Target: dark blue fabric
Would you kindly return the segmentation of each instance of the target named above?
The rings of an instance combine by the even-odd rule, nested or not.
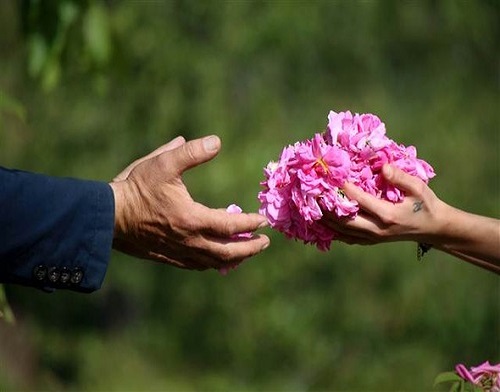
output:
[[[84,292],[91,292],[101,287],[107,268],[112,246],[114,223],[114,199],[112,190],[109,184],[102,182],[53,177],[16,170],[11,170],[0,167],[0,283],[14,283],[37,287],[49,291],[59,287]],[[44,270],[73,272],[79,270],[83,275],[80,281],[66,282],[62,279],[37,279],[34,271],[40,266]]]

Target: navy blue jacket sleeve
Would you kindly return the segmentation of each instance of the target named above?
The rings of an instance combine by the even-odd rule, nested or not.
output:
[[[13,283],[37,287],[47,291],[62,288],[85,292],[91,292],[101,287],[106,271],[111,252],[114,226],[114,196],[109,184],[102,182],[53,177],[16,170],[0,168],[0,283]]]

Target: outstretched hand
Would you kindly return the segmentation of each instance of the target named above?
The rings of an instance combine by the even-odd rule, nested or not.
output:
[[[162,262],[182,268],[201,270],[212,268],[218,269],[234,265],[260,252],[269,245],[269,238],[264,235],[256,235],[247,239],[235,238],[236,233],[251,232],[268,224],[266,218],[258,214],[232,214],[220,209],[211,209],[193,200],[182,180],[182,175],[185,171],[211,160],[218,154],[221,146],[220,139],[214,135],[205,138],[186,142],[181,136],[131,164],[110,183],[115,195],[115,231],[114,248],[123,252],[141,258]]]

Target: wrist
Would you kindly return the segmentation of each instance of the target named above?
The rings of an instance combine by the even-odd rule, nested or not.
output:
[[[432,205],[428,219],[429,221],[425,231],[421,233],[417,241],[417,259],[418,261],[422,260],[426,253],[430,251],[433,248],[441,249],[441,244],[446,243],[449,236],[450,228],[454,224],[451,218],[453,215],[453,208],[440,200],[438,200]]]
[[[115,211],[114,214],[114,238],[121,238],[125,230],[124,206],[125,202],[125,196],[123,190],[123,183],[119,182],[110,182],[109,184],[112,190],[113,190]]]
[[[454,225],[456,225],[456,222],[454,223],[456,212],[454,208],[440,200],[439,200],[433,209],[433,213],[431,219],[431,225],[428,231],[422,239],[422,242],[429,244],[436,245],[446,242],[452,233]]]

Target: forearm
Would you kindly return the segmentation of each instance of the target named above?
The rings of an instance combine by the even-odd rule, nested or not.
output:
[[[453,255],[473,264],[483,267],[498,273],[500,272],[500,220],[473,214],[447,206],[446,211],[442,212],[443,222],[440,231],[435,237],[432,242],[435,248]]]
[[[480,258],[475,257],[468,254],[453,250],[440,249],[449,254],[465,261],[476,266],[486,269],[497,274],[500,274],[500,267],[498,263],[486,261]]]

